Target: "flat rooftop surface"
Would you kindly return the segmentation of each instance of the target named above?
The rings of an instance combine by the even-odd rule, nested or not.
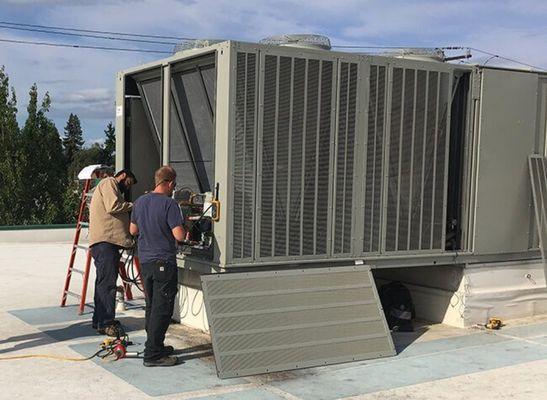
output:
[[[166,342],[175,346],[183,364],[170,368],[144,368],[140,359],[124,359],[119,361],[95,360],[79,362],[40,359],[0,360],[0,376],[1,398],[26,399],[57,399],[69,397],[79,399],[232,399],[301,400],[368,399],[538,399],[546,397],[547,355],[547,317],[509,322],[497,333],[474,329],[459,329],[441,325],[420,324],[414,333],[394,333],[398,353],[395,357],[242,378],[221,380],[217,378],[208,335],[177,324],[171,325]],[[69,298],[70,307],[60,308],[59,304],[71,245],[66,243],[36,243],[24,244],[0,243],[0,358],[30,354],[45,354],[79,357],[94,354],[103,338],[92,331],[90,308],[79,317],[74,300]],[[142,297],[137,296],[127,311],[117,316],[127,328],[134,344],[129,351],[141,350],[144,341]],[[81,275],[73,275],[73,290],[79,291]],[[93,275],[87,297],[89,302],[93,296]],[[79,265],[83,265],[83,258],[80,254]]]

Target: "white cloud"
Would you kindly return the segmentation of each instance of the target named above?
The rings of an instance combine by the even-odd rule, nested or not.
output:
[[[391,45],[429,46],[464,45],[495,52],[542,66],[547,66],[547,2],[543,0],[529,0],[505,2],[496,1],[446,0],[387,1],[369,0],[288,0],[271,2],[251,0],[141,0],[133,1],[111,0],[89,1],[57,0],[9,0],[2,2],[2,19],[48,25],[75,27],[103,30],[201,38],[220,38],[256,41],[270,35],[286,33],[316,33],[328,35],[334,44]],[[27,90],[33,82],[37,82],[41,92],[50,91],[53,99],[52,115],[61,123],[72,112],[76,112],[88,128],[90,137],[100,137],[107,121],[113,118],[114,87],[116,71],[161,57],[157,55],[43,47],[0,43],[0,63],[5,65],[20,98],[20,110],[25,107]],[[68,43],[95,44],[100,43],[90,39],[66,38],[0,30],[0,38],[14,38],[28,40],[64,41]],[[119,47],[158,48],[155,44],[145,44],[103,41],[101,45]],[[476,54],[472,60],[486,61]],[[171,51],[171,45],[162,48]]]

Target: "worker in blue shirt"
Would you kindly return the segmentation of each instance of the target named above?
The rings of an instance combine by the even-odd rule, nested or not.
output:
[[[148,367],[159,366],[174,366],[177,362],[177,358],[170,355],[174,352],[173,346],[164,346],[165,335],[172,316],[178,284],[178,272],[176,260],[177,241],[183,241],[185,234],[183,226],[183,218],[179,205],[171,197],[176,184],[176,172],[172,167],[164,166],[155,171],[155,190],[140,197],[136,200],[131,217],[130,233],[138,238],[137,245],[146,297],[145,327],[147,335],[145,346],[143,364]]]

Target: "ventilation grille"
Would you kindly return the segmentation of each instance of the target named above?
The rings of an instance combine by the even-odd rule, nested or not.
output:
[[[370,252],[379,252],[381,247],[380,226],[381,226],[383,175],[384,153],[384,135],[386,100],[386,96],[387,92],[386,87],[386,71],[387,67],[381,66],[371,65],[370,69],[369,90],[368,132],[366,150],[366,171],[364,187],[365,191],[364,196],[364,221],[363,250],[365,253]]]
[[[245,273],[203,275],[201,279],[218,375],[224,378],[381,357],[395,354],[391,337],[386,325],[369,267],[338,267],[333,268]]]
[[[386,251],[424,250],[443,250],[445,220],[444,219],[446,184],[447,115],[448,111],[449,77],[448,73],[410,69],[394,68],[389,141],[386,235]]]
[[[239,52],[237,56],[236,87],[235,128],[235,155],[233,175],[234,189],[233,201],[234,217],[232,226],[233,258],[251,258],[253,254],[254,232],[254,217],[255,203],[254,199],[255,187],[255,152],[257,79],[257,58],[255,54]]]
[[[333,100],[333,62],[270,55],[266,55],[264,69],[264,98],[262,126],[260,193],[260,257],[278,257],[327,254],[330,147]]]
[[[336,166],[334,221],[335,230],[334,247],[334,254],[351,253],[352,249],[353,188],[354,174],[354,154],[356,121],[357,87],[358,65],[354,63],[341,62],[340,74],[337,137]]]

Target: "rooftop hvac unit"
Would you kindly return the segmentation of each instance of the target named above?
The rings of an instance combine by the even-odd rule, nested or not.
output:
[[[470,254],[476,246],[484,252],[504,252],[502,248],[476,232],[475,222],[484,227],[488,207],[475,208],[484,202],[478,175],[494,173],[483,160],[479,171],[476,161],[484,143],[494,143],[487,134],[478,141],[472,122],[481,110],[477,108],[471,117],[471,106],[482,96],[490,101],[489,93],[479,94],[481,76],[468,66],[437,62],[443,55],[435,50],[431,53],[405,52],[404,58],[324,51],[328,47],[325,39],[290,35],[270,38],[262,44],[227,42],[178,53],[171,58],[122,72],[119,76],[118,101],[118,165],[134,168],[141,185],[134,190],[135,196],[151,188],[152,170],[168,162],[178,171],[180,185],[197,193],[212,192],[218,182],[223,217],[214,226],[212,248],[205,251],[188,250],[185,260],[216,268],[332,262],[364,259],[387,260],[412,256],[433,261],[452,260],[453,251]],[[527,85],[537,84],[537,73],[521,77]],[[503,217],[494,221],[503,230]],[[498,75],[488,72],[488,80]]]

